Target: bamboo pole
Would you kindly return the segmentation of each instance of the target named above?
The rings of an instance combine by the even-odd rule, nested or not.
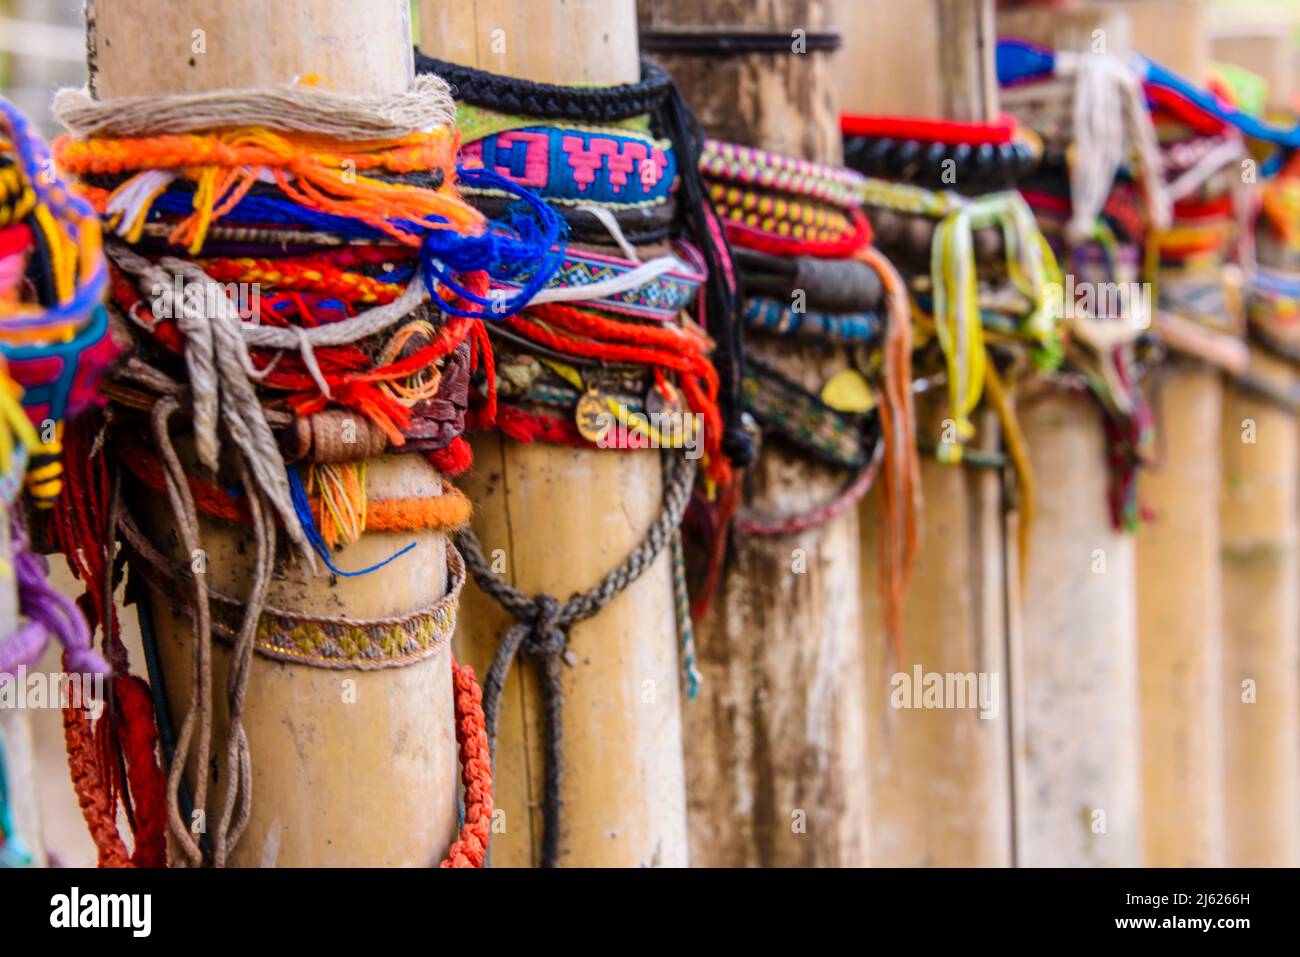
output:
[[[1222,600],[1219,549],[1220,427],[1224,404],[1221,373],[1208,367],[1173,362],[1157,374],[1151,397],[1155,414],[1161,462],[1140,476],[1139,496],[1154,509],[1154,520],[1140,530],[1137,539],[1138,624],[1143,770],[1144,863],[1150,866],[1219,866],[1224,860],[1223,737],[1219,689],[1223,658]]]
[[[1222,691],[1224,712],[1227,864],[1231,866],[1296,866],[1300,861],[1300,727],[1300,607],[1297,603],[1297,426],[1294,410],[1282,409],[1235,386],[1228,387],[1223,416],[1222,548],[1224,659]],[[1290,366],[1252,347],[1251,373],[1288,389],[1297,379]]]
[[[456,831],[456,766],[449,646],[411,666],[362,672],[315,669],[254,656],[243,718],[251,750],[254,801],[248,830],[232,855],[230,864],[294,866],[433,865],[446,853]],[[101,98],[289,83],[314,74],[322,86],[349,93],[389,93],[407,88],[413,76],[408,4],[403,0],[380,0],[361,9],[346,0],[319,0],[309,5],[232,0],[216,5],[196,0],[95,0],[87,5],[88,57],[94,87]],[[365,619],[404,613],[431,604],[446,591],[445,538],[441,533],[368,534],[336,555],[340,568],[366,567],[415,540],[413,552],[369,576],[341,580],[313,575],[296,559],[282,566],[267,596],[273,607]],[[153,618],[171,714],[183,715],[191,676],[191,626],[155,591]],[[209,586],[235,596],[246,593],[253,544],[243,530],[201,521]],[[392,456],[370,462],[370,497],[427,497],[441,494],[440,475],[419,456]],[[170,513],[149,495],[144,527],[167,557],[188,569],[192,560],[172,545]],[[225,742],[227,722],[224,694],[214,693],[214,743]],[[218,644],[214,656],[214,689],[224,689],[228,652]]]
[[[1226,807],[1226,863],[1235,866],[1293,866],[1300,862],[1300,820],[1294,812],[1300,795],[1300,610],[1296,597],[1296,501],[1298,432],[1294,415],[1230,385],[1225,399],[1222,423],[1222,674],[1218,684],[1226,754],[1221,779]],[[1291,35],[1281,26],[1270,29],[1234,29],[1205,40],[1216,60],[1233,63],[1263,76],[1269,84],[1270,105],[1283,106],[1295,90]],[[1297,382],[1292,368],[1252,347],[1249,372],[1285,389]],[[1260,241],[1259,257],[1274,268],[1290,268],[1280,245]]]
[[[1032,529],[1021,628],[1013,631],[1012,658],[1017,664],[1012,708],[1017,712],[1013,760],[1016,792],[1016,864],[1032,866],[1132,866],[1141,861],[1141,795],[1135,563],[1134,537],[1113,529],[1107,506],[1107,458],[1100,410],[1089,396],[1032,383],[1020,399],[1021,422],[1039,495]],[[1132,34],[1128,17],[1109,3],[1058,11],[1018,10],[999,15],[999,32],[1082,52],[1099,49],[1123,56]]]
[[[861,865],[869,859],[868,747],[861,691],[865,680],[858,570],[858,517],[852,510],[818,528],[795,536],[767,539],[736,536],[710,615],[697,624],[696,639],[702,683],[699,699],[685,707],[692,862],[707,866]],[[812,52],[660,57],[711,137],[828,163],[841,162],[837,81],[831,55]],[[793,34],[833,29],[832,4],[823,0],[774,0],[759,7],[743,0],[653,0],[640,4],[642,30],[758,30]],[[843,476],[768,446],[745,478],[744,507],[766,515],[802,512],[832,499],[842,486]],[[841,350],[752,341],[747,348],[815,392],[846,361]]]
[[[675,621],[670,563],[665,552],[646,573],[592,619],[570,629],[568,648],[576,658],[563,672],[565,772],[561,784],[565,818],[559,861],[565,866],[684,866],[688,861]],[[593,586],[639,544],[662,507],[661,465],[657,452],[591,451],[509,443],[495,434],[474,439],[475,465],[463,486],[476,505],[474,528],[487,556],[499,555],[511,584],[529,594],[544,591],[561,598]],[[420,48],[429,55],[507,75],[563,84],[616,84],[639,78],[634,0],[567,3],[563,0],[474,0],[450,5],[426,1],[420,4]],[[540,695],[530,668],[516,666],[503,691],[495,757],[497,818],[492,839],[494,866],[527,866],[540,860],[543,761]],[[498,606],[469,584],[456,647],[483,674],[509,622]]]
[[[1050,389],[1021,400],[1021,422],[1040,494],[1031,534],[1031,556],[1023,602],[1023,633],[1015,653],[1020,661],[1013,705],[1024,725],[1016,744],[1017,863],[1026,866],[1132,866],[1140,861],[1141,843],[1135,575],[1133,538],[1112,528],[1106,501],[1105,443],[1098,410],[1089,396]]]
[[[1153,508],[1155,517],[1137,535],[1138,623],[1143,769],[1144,863],[1149,866],[1218,866],[1224,862],[1223,729],[1218,689],[1223,661],[1222,598],[1219,551],[1220,531],[1218,500],[1221,466],[1218,439],[1224,404],[1222,376],[1214,369],[1191,363],[1171,362],[1157,374],[1152,393],[1161,464],[1141,472],[1138,489],[1140,500]],[[1133,46],[1183,75],[1200,80],[1210,58],[1201,0],[1127,0],[1118,6],[1131,16]]]
[[[922,455],[921,478],[925,505],[916,567],[904,610],[904,659],[891,661],[880,630],[878,493],[873,492],[860,509],[864,638],[868,665],[869,741],[881,743],[872,761],[872,862],[881,866],[1005,866],[1011,863],[1011,792],[1008,729],[1006,647],[1007,608],[1001,482],[999,471],[941,464],[931,455]],[[849,112],[983,119],[997,112],[997,90],[982,62],[994,49],[980,34],[991,14],[991,4],[934,4],[931,10],[908,0],[885,0],[846,31],[844,109]],[[923,673],[983,675],[997,682],[996,709],[892,709],[892,675],[912,677],[918,665]],[[879,68],[882,59],[908,55],[912,73],[931,84],[927,97],[919,97],[912,83],[875,82],[866,74]],[[918,400],[919,432],[932,438],[942,435],[943,403],[929,396]],[[981,445],[996,450],[1000,436],[995,417],[986,414],[980,424]],[[976,58],[949,56],[959,47]],[[966,65],[961,69],[939,69],[947,62]]]
[[[871,742],[880,742],[872,761],[872,863],[879,866],[1009,866],[1013,857],[1007,650],[1008,598],[1003,550],[1005,537],[1001,475],[998,469],[944,465],[930,457],[922,461],[921,478],[925,504],[917,564],[904,610],[904,656],[901,663],[890,660],[878,626],[876,492],[867,498],[862,511],[862,587],[868,668],[866,695]],[[964,708],[900,709],[891,706],[895,674],[914,682],[917,667],[921,674],[973,675],[990,690],[989,707],[981,708],[977,693]],[[941,431],[942,403],[929,396],[917,402],[922,435],[937,435]],[[996,451],[999,435],[994,416],[982,414],[979,447]]]

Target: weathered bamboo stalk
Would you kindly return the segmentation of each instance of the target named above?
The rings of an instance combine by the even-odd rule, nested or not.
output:
[[[1161,462],[1141,475],[1138,494],[1154,511],[1153,519],[1137,535],[1138,621],[1143,771],[1144,862],[1150,866],[1215,866],[1223,863],[1224,831],[1222,724],[1218,691],[1223,662],[1219,508],[1220,464],[1219,431],[1224,407],[1221,373],[1208,367],[1173,364],[1158,373],[1152,392]]]
[[[1220,535],[1218,500],[1221,466],[1218,438],[1224,405],[1222,374],[1208,367],[1174,362],[1158,373],[1151,390],[1161,462],[1139,476],[1139,498],[1155,511],[1154,520],[1139,530],[1137,540],[1139,678],[1142,730],[1144,863],[1149,866],[1214,866],[1223,864],[1225,844],[1222,713],[1217,692],[1223,661],[1222,598],[1219,551]],[[1131,15],[1133,46],[1186,76],[1200,78],[1210,51],[1200,0],[1127,0],[1115,6]]]
[[[862,688],[865,681],[858,570],[858,518],[853,510],[816,529],[793,536],[768,539],[737,536],[709,616],[697,624],[696,639],[703,682],[699,699],[684,708],[692,862],[705,866],[860,865],[868,860],[868,756]],[[640,4],[642,30],[746,29],[791,35],[791,53],[660,57],[711,137],[828,163],[841,162],[837,89],[832,57],[823,52],[795,53],[795,31],[816,32],[835,26],[827,0],[775,0],[760,7],[742,0],[654,0]],[[745,478],[744,507],[766,515],[802,512],[831,500],[842,486],[842,476],[768,446]],[[824,348],[750,341],[750,350],[814,391],[845,364],[843,355]]]
[[[872,862],[879,866],[1009,866],[1012,858],[1009,681],[1007,662],[1008,595],[1004,557],[1005,538],[1002,475],[999,469],[939,464],[932,457],[922,462],[922,487],[926,505],[920,536],[918,561],[904,611],[904,653],[902,662],[893,662],[874,622],[879,622],[877,545],[874,519],[877,495],[868,496],[862,512],[862,585],[868,668],[867,698],[872,742],[880,742],[872,761]],[[913,708],[918,675],[972,675],[975,682],[962,708]],[[943,411],[935,400],[917,402],[922,434],[938,434]],[[979,421],[981,450],[995,451],[999,436],[995,416],[986,412]],[[902,693],[903,708],[894,707],[894,694]]]
[[[1297,474],[1299,440],[1295,413],[1230,384],[1225,400],[1222,434],[1223,479],[1221,503],[1224,649],[1222,682],[1225,759],[1227,865],[1232,866],[1295,866],[1300,863],[1300,630],[1300,605],[1297,598]],[[1252,348],[1251,373],[1286,389],[1297,380],[1288,364]]]
[[[904,660],[893,662],[880,632],[878,495],[871,495],[860,510],[864,639],[868,666],[869,741],[879,743],[872,757],[872,862],[882,866],[1005,866],[1011,863],[1011,805],[1006,656],[1007,595],[1003,550],[1004,530],[1001,476],[997,470],[940,464],[933,455],[922,455],[921,472],[924,506],[917,565],[904,609]],[[992,3],[932,4],[932,8],[901,0],[879,3],[845,31],[845,111],[983,120],[997,112],[997,85],[984,66],[994,49],[982,33],[990,22]],[[922,674],[972,674],[994,693],[994,707],[982,714],[975,700],[965,709],[895,709],[893,675],[906,676],[910,690],[918,665]],[[884,60],[904,54],[912,60],[909,69],[931,84],[930,96],[918,97],[913,83],[869,75]],[[919,433],[932,439],[942,434],[943,405],[936,396],[918,400]],[[984,415],[980,423],[981,446],[996,450],[1000,434],[994,415]],[[919,36],[922,55],[909,54]]]
[[[1226,757],[1223,777],[1227,816],[1227,863],[1231,866],[1295,866],[1300,863],[1300,822],[1295,811],[1300,798],[1300,606],[1297,599],[1297,550],[1300,431],[1294,413],[1230,385],[1222,425],[1223,474],[1221,519],[1223,523],[1224,663],[1221,683]],[[1282,105],[1294,94],[1296,80],[1289,36],[1267,31],[1214,39],[1214,56],[1261,74],[1268,81],[1271,104]],[[1252,346],[1249,372],[1279,389],[1294,389],[1299,380],[1292,366]],[[1275,269],[1295,270],[1294,252],[1259,230],[1259,261]]]
[[[1019,399],[1021,423],[1038,492],[1022,606],[1022,627],[1013,632],[1012,659],[1018,663],[1012,705],[1017,714],[1013,759],[1016,790],[1016,864],[1034,866],[1129,866],[1141,861],[1141,783],[1136,616],[1135,544],[1132,536],[1114,529],[1107,505],[1108,464],[1100,409],[1090,396],[1034,382]],[[1099,49],[1123,56],[1132,37],[1127,16],[1110,4],[1092,4],[1063,11],[1015,10],[999,16],[999,32],[1081,52]]]
[[[1135,551],[1132,536],[1112,528],[1107,503],[1106,449],[1098,409],[1089,396],[1049,390],[1021,401],[1021,420],[1039,493],[1023,605],[1023,630],[1017,655],[1021,663],[1013,707],[1021,711],[1023,730],[1016,747],[1017,817],[1017,864],[1029,866],[1131,866],[1140,862],[1141,846],[1135,571]]]
[[[254,778],[251,822],[228,863],[238,865],[434,865],[444,855],[456,831],[456,765],[449,644],[410,666],[362,672],[324,670],[253,657],[243,715]],[[87,5],[88,55],[94,91],[101,98],[286,84],[313,73],[325,87],[349,93],[389,93],[407,88],[413,77],[409,12],[405,0],[382,0],[361,10],[345,0],[324,0],[308,5],[235,0],[217,5],[197,1],[97,0]],[[446,591],[446,537],[437,531],[367,535],[336,554],[341,568],[364,567],[387,557],[414,539],[417,548],[400,560],[363,578],[337,580],[312,573],[292,558],[271,585],[268,600],[275,607],[363,619],[402,614],[431,604]],[[191,677],[191,624],[155,591],[154,622],[171,714],[184,715]],[[247,593],[253,545],[246,531],[200,519],[210,587],[236,596]],[[372,497],[431,497],[442,493],[440,475],[419,456],[395,456],[370,462],[368,490]],[[144,527],[167,558],[188,570],[192,559],[173,544],[171,515],[154,496],[145,496]],[[214,692],[214,741],[220,747],[228,732],[225,694]],[[214,646],[213,688],[224,689],[229,654],[223,645]],[[202,771],[225,779],[223,762]]]
[[[669,557],[665,552],[646,573],[593,618],[570,629],[568,648],[578,660],[563,670],[565,772],[561,784],[565,820],[558,863],[567,866],[683,866],[688,862],[675,621]],[[477,506],[473,525],[486,555],[499,551],[509,582],[526,593],[546,592],[561,599],[593,586],[641,542],[662,507],[661,464],[656,451],[589,451],[513,443],[493,434],[474,439],[475,467],[462,486]],[[563,84],[616,84],[639,78],[634,0],[575,4],[557,0],[470,0],[452,5],[425,0],[420,4],[421,50],[432,56],[510,76]],[[516,666],[504,688],[495,757],[497,818],[492,839],[493,866],[529,866],[541,856],[542,714],[537,681],[527,666]],[[482,674],[510,622],[498,606],[471,585],[466,587],[457,651]]]

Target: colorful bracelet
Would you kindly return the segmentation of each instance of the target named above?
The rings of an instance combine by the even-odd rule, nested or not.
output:
[[[751,147],[706,139],[700,161],[701,174],[716,183],[720,181],[796,195],[847,209],[857,208],[860,204],[858,197],[862,177],[851,169],[832,167]]]
[[[101,236],[97,216],[87,203],[72,194],[62,179],[50,173],[54,168],[48,149],[23,116],[9,102],[0,99],[0,149],[11,154],[23,185],[13,182],[14,172],[4,193],[18,197],[10,206],[10,215],[20,214],[29,219],[34,238],[39,238],[49,264],[55,301],[38,304],[15,303],[0,319],[0,333],[8,341],[52,341],[70,337],[90,319],[101,298],[107,282],[101,247]]]
[[[1016,120],[1005,113],[990,123],[966,123],[944,120],[934,120],[914,117],[881,115],[842,114],[841,119],[841,132],[847,137],[884,138],[948,144],[987,144],[998,145],[1012,142],[1018,129]]]
[[[861,469],[870,461],[871,445],[861,426],[861,417],[835,411],[818,397],[751,356],[747,364],[743,386],[745,406],[763,428],[825,463],[841,468]]]
[[[7,102],[0,99],[0,147],[12,164],[0,171],[0,189],[7,218],[0,243],[0,273],[4,274],[0,297],[0,350],[4,357],[3,387],[6,423],[0,449],[6,466],[16,438],[27,446],[27,488],[38,508],[51,507],[62,489],[62,439],[65,419],[96,403],[98,376],[119,352],[111,340],[107,315],[100,303],[107,280],[99,222],[89,204],[72,194],[63,180],[53,174],[49,151],[21,114]],[[24,299],[24,279],[29,279],[36,292],[35,302]],[[13,397],[20,386],[25,423]]]
[[[828,242],[850,231],[852,227],[848,216],[840,208],[807,200],[790,199],[783,195],[758,191],[721,183],[712,183],[709,189],[710,198],[719,214],[725,221],[784,238],[813,242]]]
[[[810,309],[831,313],[868,311],[877,312],[883,298],[883,287],[879,273],[867,263],[857,258],[828,259],[804,255],[792,257],[773,256],[736,246],[734,253],[742,288],[754,295],[761,295],[776,299],[788,299],[802,292]]]
[[[1026,131],[1018,140],[1000,143],[968,143],[926,142],[916,139],[853,137],[846,139],[844,146],[846,164],[864,174],[939,188],[950,186],[966,192],[985,192],[1007,188],[1034,172],[1042,157],[1042,143]]]
[[[838,314],[814,311],[796,311],[791,304],[765,297],[753,296],[746,300],[741,314],[749,329],[773,335],[838,343],[869,343],[879,340],[883,327],[882,319],[875,313],[865,312]]]
[[[683,241],[673,245],[680,266],[661,273],[639,285],[591,298],[566,299],[571,305],[582,306],[659,322],[677,321],[680,312],[694,299],[706,277],[701,255],[693,246]],[[598,284],[618,284],[620,279],[647,265],[642,262],[570,247],[565,250],[557,273],[542,291],[561,289],[577,290]],[[505,283],[494,282],[493,288],[518,288]]]
[[[487,135],[462,147],[461,160],[467,165],[481,165],[551,203],[624,207],[662,204],[668,200],[676,177],[676,159],[670,142],[625,130],[546,126],[534,126]],[[497,190],[468,187],[461,191],[467,195],[503,195]]]

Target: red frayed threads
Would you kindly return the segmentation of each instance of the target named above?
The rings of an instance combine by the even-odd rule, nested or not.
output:
[[[65,738],[74,790],[103,867],[161,867],[166,865],[165,780],[157,755],[157,731],[148,683],[130,674],[115,610],[106,594],[108,563],[107,541],[112,500],[111,484],[102,455],[90,455],[99,415],[85,415],[69,423],[65,435],[65,493],[56,500],[50,532],[85,590],[78,603],[92,629],[104,628],[104,648],[115,672],[111,680],[110,708],[94,723],[80,702],[64,709]],[[125,809],[135,850],[128,852],[118,829],[118,807]],[[102,620],[105,608],[111,609],[108,621]]]

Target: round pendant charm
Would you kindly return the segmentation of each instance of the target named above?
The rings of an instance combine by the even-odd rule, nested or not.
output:
[[[575,408],[575,422],[579,432],[584,438],[602,448],[610,447],[613,442],[617,421],[610,407],[610,398],[599,390],[591,388],[580,397]]]
[[[681,447],[693,441],[697,430],[696,417],[691,414],[679,390],[666,381],[662,386],[658,385],[652,386],[646,395],[645,404],[649,424],[659,433],[661,444],[671,447]]]

